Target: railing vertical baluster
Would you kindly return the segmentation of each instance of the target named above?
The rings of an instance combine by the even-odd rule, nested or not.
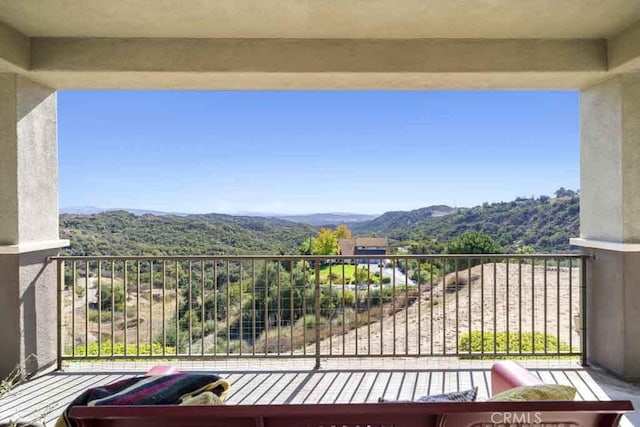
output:
[[[587,329],[587,263],[587,259],[584,255],[581,259],[581,281],[580,285],[581,293],[581,314],[580,312],[581,320],[581,362],[582,366],[588,366],[588,352]]]
[[[519,300],[518,305],[519,325],[518,329],[519,343],[519,353],[522,354],[522,327],[523,329],[522,322],[522,260],[520,257],[518,260],[518,296]]]
[[[333,271],[332,273],[333,260],[330,260],[329,263],[329,305],[330,309],[329,320],[329,355],[333,355],[333,319],[335,312],[335,308],[333,304]]]
[[[531,304],[532,308],[531,315],[531,330],[532,328],[531,345],[532,353],[535,353],[535,258],[531,258]]]
[[[242,355],[243,353],[244,338],[243,325],[243,304],[242,300],[243,296],[243,267],[242,260],[239,260],[239,320],[239,354]]]
[[[382,267],[380,267],[380,275],[379,273],[380,281],[380,353],[382,356],[384,349],[384,333],[383,329],[384,321],[384,306],[385,302],[384,298],[382,278],[383,278]]]
[[[294,265],[294,261],[292,258],[290,261],[290,284],[291,288],[290,289],[290,312],[289,316],[290,316],[289,320],[290,326],[290,352],[292,356],[294,353],[294,319],[295,315],[294,308],[295,301],[294,297],[295,293],[295,284]]]
[[[61,260],[56,261],[57,275],[57,290],[56,294],[57,298],[57,323],[58,327],[57,334],[57,344],[58,348],[57,359],[57,367],[60,371],[62,367],[62,359],[64,352],[64,339],[62,331],[63,331],[63,294],[65,285],[64,281],[65,275],[65,262]],[[74,313],[72,313],[72,317],[74,317]],[[71,298],[74,298],[73,293]]]
[[[359,339],[358,335],[359,325],[359,319],[360,303],[358,294],[358,290],[359,286],[357,278],[358,278],[358,269],[357,258],[352,260],[355,267],[354,279],[355,285],[354,284],[356,309],[355,312],[355,355],[359,355]]]
[[[226,352],[227,356],[230,355],[230,342],[231,338],[230,329],[231,305],[230,294],[231,287],[230,274],[230,259],[227,258],[226,263],[226,284],[225,288],[226,296],[226,317]]]
[[[200,261],[201,277],[201,286],[200,299],[201,311],[200,315],[201,319],[201,356],[204,356],[205,352],[205,291],[205,263],[204,259]],[[241,319],[240,322],[241,325]]]
[[[455,258],[454,262],[455,274],[455,352],[457,355],[459,351],[458,348],[459,326],[459,265],[458,258]]]
[[[102,320],[102,294],[101,296],[102,290],[101,281],[102,261],[98,260],[98,279],[97,284],[98,312],[98,357],[102,356],[102,332],[101,328]]]
[[[396,353],[397,337],[396,318],[395,314],[396,310],[396,278],[394,273],[392,281],[392,292],[391,296],[392,306],[392,310],[393,316],[392,314],[393,338],[393,345],[392,352],[395,357]],[[398,267],[399,263],[394,260],[394,272],[395,272]]]
[[[252,326],[251,324],[252,332],[252,355],[256,356],[255,349],[256,349],[255,345],[256,337],[256,278],[255,259],[252,259]]]
[[[111,355],[115,355],[115,326],[116,304],[116,299],[114,279],[115,273],[115,262],[113,259],[111,262],[111,277],[110,281],[111,295],[111,349]]]
[[[306,302],[307,298],[308,274],[308,262],[309,262],[306,258],[303,262],[303,272],[302,297],[302,311],[303,329],[303,354],[306,355],[307,353],[307,330],[306,332],[307,311]]]
[[[136,355],[140,357],[140,327],[141,323],[140,310],[140,301],[141,271],[141,264],[139,259],[136,265],[137,270],[136,283],[136,344]]]
[[[89,299],[89,263],[88,259],[85,263],[85,357],[89,355],[89,316],[90,312]],[[125,332],[126,330],[126,322],[125,324]],[[126,353],[126,345],[125,347],[125,355]]]
[[[573,344],[572,340],[573,334],[573,317],[572,308],[573,304],[572,291],[573,283],[572,285],[573,267],[573,259],[569,259],[569,320],[569,352],[573,354]]]
[[[471,270],[472,260],[470,257],[467,261],[468,267],[467,287],[468,293],[468,335],[470,341],[472,336],[472,303]],[[469,345],[469,355],[471,352],[473,346]],[[470,342],[471,345],[471,340]]]
[[[506,338],[506,353],[509,354],[510,352],[510,324],[509,310],[510,284],[509,280],[510,274],[510,270],[509,257],[506,260],[506,278],[505,276],[506,282],[505,302]]]
[[[192,354],[193,330],[192,332],[193,312],[193,285],[192,281],[193,273],[193,267],[192,262],[190,259],[188,262],[188,305],[187,303],[188,311],[188,355],[191,356]]]
[[[321,348],[320,337],[321,339],[320,330],[320,260],[318,259],[314,261],[315,273],[315,330],[315,365],[314,369],[320,369],[320,352]]]
[[[445,355],[447,354],[446,342],[446,314],[447,316],[446,307],[446,284],[447,260],[444,258],[442,258],[442,262],[444,270],[443,273],[443,279],[441,291],[442,303],[442,314],[443,312],[442,321],[442,338],[443,336],[442,345],[442,354]]]
[[[371,355],[371,295],[370,288],[371,284],[370,265],[370,259],[368,259],[367,266],[367,325],[367,355]]]
[[[268,356],[269,328],[269,291],[268,268],[268,261],[266,258],[264,261],[264,318],[263,316],[264,322],[263,324],[264,328],[264,338],[265,336],[264,344],[264,348],[265,356]]]
[[[72,308],[71,312],[72,334],[72,343],[71,352],[72,356],[76,356],[76,327],[75,323],[76,311],[75,303],[76,297],[77,275],[77,269],[76,262],[75,259],[72,263],[72,279],[71,294]],[[64,269],[62,269],[63,279],[65,273]],[[61,316],[60,312],[58,316]]]
[[[281,263],[278,259],[276,262],[277,272],[277,305],[276,309],[277,335],[277,354],[280,355],[281,353],[280,349],[281,345],[281,284]]]
[[[180,265],[179,261],[176,261],[175,266],[175,328],[175,349],[176,355],[180,354],[180,345],[179,347],[180,339],[180,327],[179,322],[180,316],[179,309],[180,287],[180,275],[179,273]]]
[[[346,283],[345,274],[345,260],[343,259],[341,264],[342,272],[342,355],[346,354],[346,338],[345,323],[346,319],[345,306],[345,281]]]
[[[153,355],[153,296],[154,274],[154,264],[153,260],[149,260],[149,268],[150,272],[149,281],[149,351],[150,355]]]
[[[219,331],[218,330],[219,317],[218,310],[218,263],[217,259],[213,259],[213,276],[212,280],[213,294],[213,307],[214,329],[214,337],[213,342],[214,356],[216,356],[218,352],[218,348],[217,344]],[[255,342],[255,328],[254,330],[253,341],[253,346]],[[254,300],[254,313],[255,311],[255,297]],[[255,295],[255,284],[254,286],[254,297]],[[255,314],[254,316],[254,326],[255,324]],[[255,275],[254,277],[254,284],[255,282]],[[255,350],[254,353],[255,356]]]
[[[557,259],[557,284],[556,295],[557,315],[556,319],[557,339],[557,353],[560,354],[560,337],[561,339],[560,330],[560,319],[561,321],[560,314],[560,259]]]
[[[493,355],[497,354],[497,295],[497,267],[496,263],[497,259],[493,258]]]
[[[127,356],[128,350],[127,352],[128,340],[127,332],[128,328],[128,298],[127,275],[127,261],[126,258],[123,262],[123,282],[124,304],[124,329],[123,333],[124,337],[123,339],[124,343],[124,355]]]
[[[408,331],[409,324],[409,320],[408,316],[409,310],[409,295],[408,291],[409,287],[408,280],[409,267],[408,263],[409,259],[405,259],[405,264],[405,305],[404,309],[405,313],[405,355],[409,355],[409,329]]]
[[[484,262],[484,258],[481,258],[480,270],[481,274],[481,281],[480,286],[481,296],[480,300],[481,306],[481,352],[484,356],[484,339],[485,335],[484,330],[485,332],[484,308],[484,291],[485,285]],[[471,340],[470,342],[470,348],[471,346]]]
[[[433,334],[434,330],[433,323],[434,315],[433,317],[434,311],[434,295],[433,291],[434,285],[434,281],[433,277],[434,271],[434,260],[431,260],[430,267],[430,277],[429,281],[430,285],[429,284],[430,290],[429,288],[430,296],[430,332],[429,336],[430,346],[430,355],[433,355],[434,349],[434,336]]]
[[[166,339],[166,260],[163,260],[162,263],[162,356],[166,355],[166,344],[167,346]],[[126,300],[126,290],[125,292],[125,302]],[[126,301],[125,306],[126,308]]]
[[[547,353],[547,305],[548,301],[547,292],[547,288],[548,284],[547,279],[547,271],[548,265],[546,257],[544,260],[544,294],[543,298],[544,308],[544,352]]]
[[[418,295],[417,300],[418,304],[417,309],[417,355],[422,355],[421,344],[421,334],[422,314],[421,310],[422,306],[422,285],[421,264],[421,260],[417,258],[417,291]]]

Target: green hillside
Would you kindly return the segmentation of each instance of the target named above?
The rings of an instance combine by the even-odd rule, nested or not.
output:
[[[553,199],[543,196],[537,199],[518,198],[514,201],[488,204],[471,208],[462,208],[449,215],[443,216],[433,216],[431,211],[425,208],[407,212],[389,212],[374,220],[352,225],[353,234],[364,235],[375,234],[403,242],[411,240],[420,240],[430,236],[441,242],[447,241],[467,231],[479,231],[490,235],[508,252],[512,252],[523,246],[531,246],[538,252],[565,252],[574,249],[569,244],[569,238],[579,236],[579,197],[573,196]]]
[[[63,252],[68,255],[128,255],[299,254],[300,246],[319,231],[316,227],[283,219],[215,214],[181,216],[171,215],[135,214],[123,211],[111,211],[90,215],[64,214],[60,216],[61,237],[71,240],[72,246]],[[467,231],[478,231],[488,234],[508,252],[514,252],[523,246],[531,246],[537,252],[564,252],[572,250],[568,238],[579,236],[579,196],[573,195],[552,199],[545,196],[538,198],[519,198],[514,201],[488,204],[471,208],[453,208],[446,206],[433,206],[406,212],[398,211],[388,212],[372,220],[348,224],[354,235],[369,235],[388,236],[400,246],[412,241],[424,241],[428,236],[442,244]]]
[[[123,211],[113,211],[89,215],[61,214],[60,219],[60,230],[61,238],[71,240],[71,247],[64,250],[64,255],[202,255],[225,254],[237,255],[246,254],[287,254],[296,253],[303,241],[309,238],[310,233],[317,232],[311,226],[278,219],[213,214],[181,216],[166,215],[158,216],[150,214],[137,215]]]

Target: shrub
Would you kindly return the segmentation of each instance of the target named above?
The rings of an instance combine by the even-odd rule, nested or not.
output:
[[[439,299],[435,298],[433,300],[427,303],[427,307],[435,306],[439,305],[440,302]]]
[[[75,288],[76,296],[79,298],[84,298],[85,296],[85,288],[83,285],[79,284],[77,284]]]
[[[125,298],[124,291],[122,286],[117,285],[113,287],[113,296],[112,293],[111,285],[103,284],[100,289],[101,310],[105,311],[109,311],[113,309],[117,311],[124,311]]]
[[[516,356],[520,351],[523,353],[540,353],[542,356],[545,352],[545,339],[547,353],[555,353],[559,350],[561,354],[573,351],[568,345],[561,341],[554,335],[537,332],[533,335],[529,332],[510,332],[508,336],[508,344],[506,332],[484,332],[484,336],[480,331],[472,331],[470,336],[468,333],[461,334],[458,347],[459,353],[481,353],[482,352],[492,354],[494,353],[494,340],[495,342],[495,353],[509,353],[509,355],[501,356],[489,356],[489,358],[507,358],[511,359],[518,358],[529,358],[533,356]],[[545,356],[545,358],[554,358],[559,357],[555,354],[551,355]],[[465,358],[464,354],[459,357]],[[521,341],[522,347],[519,346]]]
[[[312,329],[316,327],[316,320],[314,315],[309,314],[297,320],[295,326],[303,325],[307,329]]]
[[[179,329],[177,334],[175,324],[171,326],[166,328],[166,342],[167,348],[178,348],[181,353],[185,351],[187,347],[189,339],[188,331],[180,330]],[[163,341],[163,335],[161,331],[155,335],[154,340],[154,345],[161,345]]]
[[[349,290],[345,290],[343,293],[342,297],[344,301],[344,305],[346,306],[353,307],[355,303],[355,292]]]

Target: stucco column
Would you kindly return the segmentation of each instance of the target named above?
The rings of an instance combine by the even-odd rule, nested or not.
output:
[[[583,252],[593,256],[588,265],[587,288],[587,332],[589,361],[625,378],[640,379],[640,74],[618,75],[581,93],[581,187],[580,238],[572,239],[572,243],[582,247]]]
[[[22,364],[30,372],[52,365],[57,359],[57,281],[55,264],[46,262],[48,256],[57,254],[59,248],[67,245],[68,241],[59,240],[58,228],[56,96],[55,91],[13,74],[0,74],[0,363],[0,378],[4,376],[18,364]],[[24,363],[31,354],[36,356]]]

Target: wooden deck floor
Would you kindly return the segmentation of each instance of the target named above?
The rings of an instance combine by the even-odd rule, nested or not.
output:
[[[325,362],[320,370],[314,370],[308,361],[270,361],[202,362],[198,363],[180,362],[176,364],[183,371],[215,372],[227,378],[232,385],[227,404],[271,404],[376,402],[380,396],[393,400],[410,400],[426,394],[435,394],[457,390],[464,390],[475,386],[479,388],[478,400],[484,400],[491,394],[490,361],[460,361],[452,359],[420,361],[415,359],[386,361],[363,359],[350,360],[337,360]],[[42,375],[18,386],[0,401],[0,421],[21,419],[41,422],[51,427],[64,407],[83,390],[145,372],[151,363],[111,363],[89,364],[73,363],[64,370]],[[604,374],[580,367],[575,361],[526,361],[525,365],[538,375],[544,382],[572,385],[578,389],[578,398],[584,400],[607,400],[621,397],[608,391],[617,389]],[[640,392],[629,385],[625,385],[635,398],[640,398]],[[626,420],[624,425],[634,425]]]

